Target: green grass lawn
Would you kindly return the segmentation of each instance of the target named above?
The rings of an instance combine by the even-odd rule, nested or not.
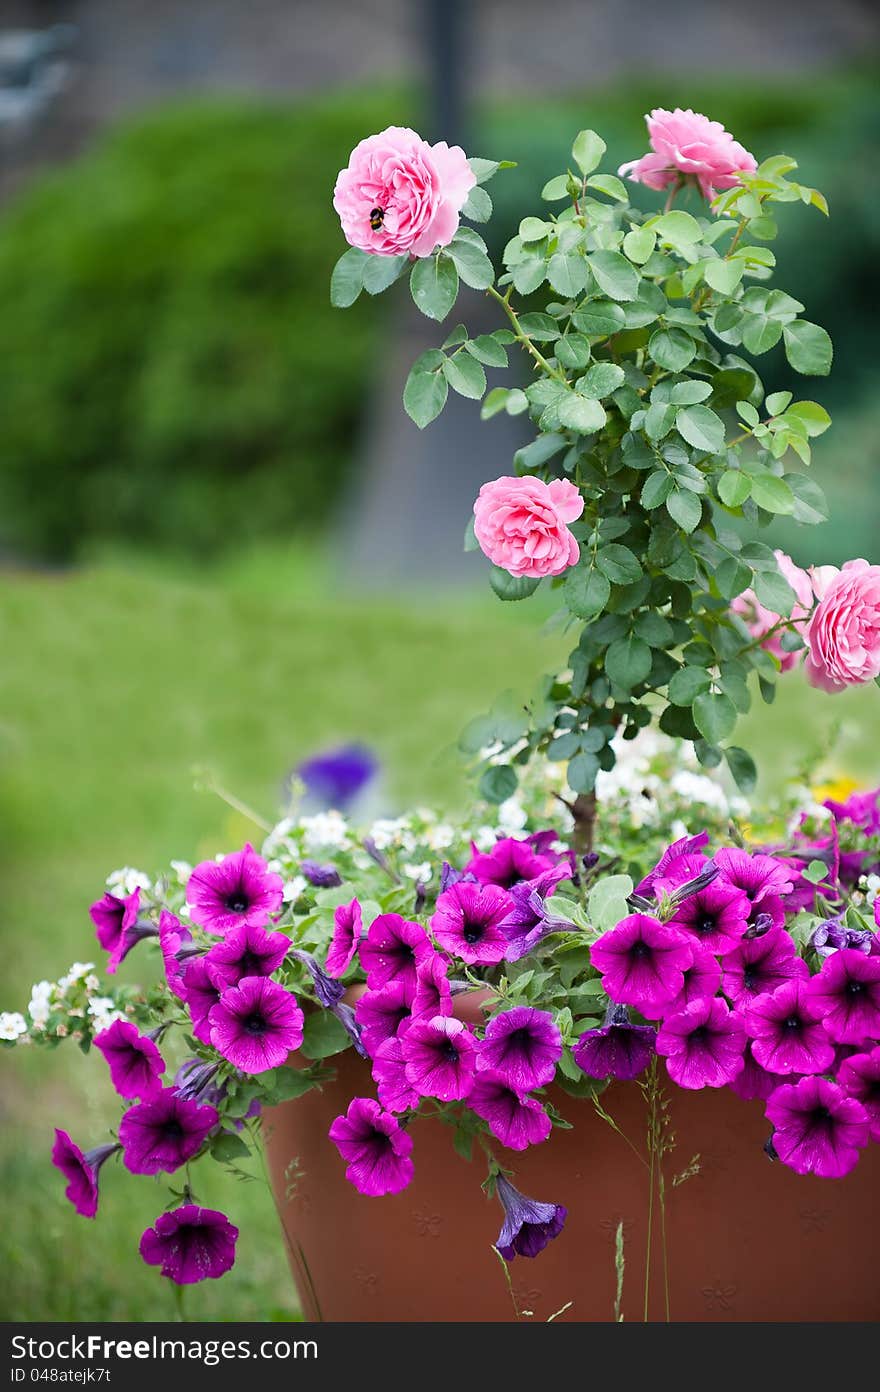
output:
[[[156,870],[173,856],[192,860],[241,843],[254,829],[214,796],[195,790],[192,767],[206,765],[243,800],[271,818],[285,773],[305,754],[334,741],[358,737],[376,750],[386,767],[385,811],[413,801],[461,804],[467,786],[453,746],[458,729],[506,685],[527,691],[560,645],[538,636],[529,608],[462,596],[444,606],[413,595],[408,600],[320,598],[314,570],[295,555],[245,558],[215,576],[175,578],[115,563],[68,575],[5,575],[0,586],[0,623],[5,659],[0,677],[0,729],[4,972],[0,1009],[24,1008],[33,979],[58,976],[74,958],[89,959],[95,950],[86,906],[100,893],[106,872],[125,863]],[[138,1236],[168,1201],[164,1185],[150,1185],[115,1166],[104,1172],[101,1211],[94,1223],[78,1219],[62,1197],[63,1183],[48,1161],[54,1124],[92,1145],[116,1115],[102,1059],[71,1050],[3,1052],[0,1145],[2,1220],[0,1224],[0,1316],[9,1319],[168,1319],[176,1314],[172,1288],[137,1258]],[[830,747],[832,726],[844,727],[828,767],[867,779],[879,773],[875,690],[826,701],[791,678],[775,707],[752,714],[741,741],[765,756],[764,792]],[[242,1184],[208,1166],[199,1198],[228,1211],[241,1228],[239,1258],[231,1276],[187,1292],[187,1314],[194,1319],[285,1319],[295,1315],[295,1303],[270,1200],[261,1184]],[[137,979],[136,956],[122,970]]]

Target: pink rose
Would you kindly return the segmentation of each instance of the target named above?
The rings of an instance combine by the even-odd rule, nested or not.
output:
[[[797,566],[787,554],[778,549],[774,553],[781,573],[794,591],[798,601],[792,609],[791,620],[801,625],[809,618],[813,601],[813,592],[809,574]],[[763,639],[781,621],[781,616],[762,605],[752,589],[748,589],[732,601],[731,607],[745,622],[753,639]],[[779,630],[760,645],[780,659],[782,672],[794,667],[802,656],[801,652],[785,652],[780,644],[783,630]]]
[[[439,246],[448,245],[459,226],[459,213],[476,181],[462,148],[441,142],[431,146],[409,128],[391,127],[358,143],[350,157],[348,166],[338,174],[333,201],[348,243],[366,252],[390,257],[408,253],[415,257],[427,257]]]
[[[880,676],[880,566],[869,564],[864,558],[848,561],[835,576],[829,567],[820,568],[817,590],[819,602],[805,631],[808,653],[805,666],[808,679],[813,686],[834,693],[850,685],[869,682]]]
[[[584,501],[575,486],[568,480],[556,480],[548,484],[537,478],[504,476],[483,485],[474,506],[476,538],[482,550],[493,563],[517,577],[535,578],[558,575],[578,561],[579,545],[566,525],[579,517],[584,509]]]
[[[676,108],[673,113],[658,107],[646,117],[652,151],[639,159],[622,165],[618,173],[659,191],[683,179],[696,182],[707,200],[715,197],[718,191],[728,189],[739,183],[739,173],[755,171],[756,159],[726,131],[723,125],[689,109]]]

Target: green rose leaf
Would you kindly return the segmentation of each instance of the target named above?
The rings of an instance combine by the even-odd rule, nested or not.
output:
[[[673,372],[683,371],[696,355],[696,343],[683,329],[673,327],[654,331],[648,343],[648,352],[655,363],[659,366]]]
[[[627,233],[623,241],[623,250],[626,256],[637,265],[643,265],[649,258],[654,249],[656,238],[654,230],[646,228],[637,228]]]
[[[605,671],[610,680],[615,684],[629,690],[646,679],[651,670],[652,660],[651,649],[645,641],[632,634],[612,643],[608,648],[605,659]]]
[[[424,428],[440,414],[446,404],[448,393],[448,385],[442,371],[417,371],[417,364],[409,373],[403,395],[404,407],[410,417],[420,429]]]
[[[471,189],[461,210],[462,216],[470,220],[482,223],[486,222],[490,219],[493,209],[492,199],[486,190],[478,186]]]
[[[426,317],[439,321],[444,320],[456,302],[459,286],[459,275],[455,264],[450,257],[441,254],[418,260],[414,264],[410,280],[411,293],[415,304]]]
[[[606,144],[598,134],[591,130],[584,130],[579,133],[572,146],[572,157],[583,175],[589,175],[597,167],[606,151]]]
[[[669,515],[685,532],[689,533],[693,531],[699,523],[702,515],[702,506],[700,498],[694,493],[685,489],[675,489],[666,500],[666,508]]]
[[[758,600],[768,609],[785,617],[790,616],[793,607],[797,600],[795,592],[780,572],[776,570],[757,570],[754,577],[754,587]]]
[[[745,269],[745,262],[739,259],[729,260],[716,260],[708,262],[705,266],[704,279],[711,288],[722,294],[731,294],[741,282]]]
[[[367,256],[362,275],[363,287],[370,295],[375,295],[383,291],[400,278],[409,263],[409,255],[395,256]]]
[[[454,356],[446,359],[442,370],[450,386],[461,395],[473,399],[481,399],[486,390],[486,376],[483,368],[476,358],[465,352],[459,352]]]
[[[364,286],[363,278],[365,265],[369,260],[383,258],[372,258],[366,253],[356,248],[351,248],[342,255],[336,263],[331,274],[330,291],[331,306],[342,308],[348,307],[356,301]]]
[[[510,765],[491,765],[483,771],[480,781],[479,788],[482,796],[489,802],[495,804],[501,804],[514,795],[518,785],[518,779],[515,771]]]
[[[508,357],[504,345],[500,343],[490,334],[482,334],[475,339],[467,341],[464,346],[467,352],[471,354],[479,362],[491,367],[504,368],[508,367]]]
[[[769,512],[780,514],[789,514],[794,511],[795,499],[791,489],[784,480],[768,473],[751,475],[751,497],[758,506]]]
[[[540,196],[546,201],[560,201],[569,197],[569,175],[559,175],[550,179],[544,186]]]
[[[751,478],[740,470],[726,470],[718,481],[717,490],[720,500],[727,506],[733,508],[739,507],[749,497],[751,490]]]
[[[631,301],[636,299],[638,294],[639,280],[638,274],[629,261],[620,253],[612,251],[598,251],[591,254],[588,258],[590,268],[600,289],[614,301]]]
[[[577,384],[577,392],[585,396],[597,399],[611,395],[625,381],[625,373],[619,365],[610,362],[600,361],[593,364]]]
[[[642,572],[641,564],[635,555],[626,547],[617,543],[610,543],[597,551],[596,562],[599,569],[612,584],[630,584],[640,579]]]
[[[564,253],[558,251],[551,256],[547,266],[547,278],[554,289],[568,299],[574,298],[585,290],[590,280],[588,267],[583,257],[575,253]]]
[[[624,327],[625,315],[621,306],[610,300],[599,299],[588,302],[575,311],[571,318],[575,328],[586,335],[594,337],[605,337],[616,333]]]
[[[597,570],[586,566],[577,566],[570,569],[566,574],[563,586],[563,597],[568,610],[578,617],[585,619],[593,618],[604,609],[610,597],[611,586],[607,577]]]
[[[676,706],[687,707],[691,706],[697,697],[707,691],[710,684],[710,678],[708,673],[700,667],[688,665],[676,671],[670,680],[668,686],[668,699]]]
[[[515,577],[503,569],[493,565],[490,569],[489,575],[490,585],[497,596],[504,601],[516,602],[527,598],[534,593],[540,583],[540,578]]]
[[[468,238],[464,235],[469,229],[461,229],[447,248],[447,253],[452,260],[462,280],[473,289],[484,290],[494,283],[494,270],[481,239],[473,232]]]
[[[676,428],[683,438],[696,449],[713,454],[719,453],[724,446],[725,432],[723,421],[711,408],[701,405],[679,408],[676,417]]]
[[[693,701],[692,712],[695,725],[710,745],[718,745],[729,736],[735,727],[737,716],[736,708],[730,698],[720,692],[716,693],[705,692],[697,696]]]
[[[640,500],[643,507],[649,510],[655,509],[663,504],[669,496],[674,486],[674,481],[671,475],[662,471],[657,471],[649,475],[643,487]]]
[[[603,427],[607,419],[606,413],[600,402],[575,393],[571,393],[566,395],[557,408],[558,419],[561,425],[580,434],[591,434]]]
[[[744,749],[735,746],[731,746],[724,751],[724,755],[731,773],[737,785],[742,792],[747,795],[754,791],[757,781],[757,770],[753,759]]]
[[[826,376],[830,373],[833,355],[832,341],[826,330],[815,324],[802,320],[797,320],[785,325],[783,333],[785,353],[790,364],[795,370],[804,375]]]

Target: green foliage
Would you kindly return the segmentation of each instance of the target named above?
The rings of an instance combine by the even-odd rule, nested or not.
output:
[[[0,420],[0,542],[48,556],[67,558],[91,538],[151,541],[201,552],[313,526],[326,516],[345,474],[375,338],[376,318],[371,298],[402,271],[405,258],[377,259],[350,250],[334,274],[332,294],[336,304],[360,302],[344,321],[328,308],[326,286],[338,224],[328,196],[328,182],[365,128],[381,128],[390,116],[381,99],[364,98],[305,109],[218,101],[171,108],[120,127],[74,164],[37,182],[6,209],[0,224],[0,354],[4,361],[4,404]]]
[[[563,622],[581,627],[567,670],[544,681],[524,732],[519,721],[505,736],[488,723],[498,744],[479,784],[484,797],[497,803],[512,795],[518,783],[514,766],[539,751],[568,761],[568,784],[577,795],[591,795],[599,770],[613,766],[612,734],[634,735],[654,718],[669,735],[693,740],[700,762],[713,767],[724,759],[741,789],[752,789],[757,775],[750,754],[730,742],[739,716],[751,707],[749,677],[757,673],[765,701],[770,702],[780,663],[753,638],[729,603],[748,589],[775,615],[788,643],[802,642],[791,616],[796,598],[768,545],[744,541],[730,518],[765,525],[780,514],[808,523],[826,516],[822,492],[799,468],[811,463],[810,439],[822,434],[831,421],[821,404],[765,389],[752,361],[781,342],[791,369],[808,376],[827,375],[833,357],[827,332],[803,317],[805,305],[770,282],[775,265],[773,204],[799,202],[828,212],[823,195],[791,178],[797,164],[785,155],[766,160],[697,216],[681,207],[648,216],[627,203],[618,179],[594,173],[607,147],[593,131],[582,131],[573,142],[570,168],[544,185],[544,200],[568,205],[545,216],[523,217],[502,252],[504,272],[472,274],[469,283],[488,292],[507,319],[503,341],[483,335],[483,352],[459,324],[440,349],[421,355],[410,375],[403,400],[414,421],[424,426],[443,409],[443,384],[481,400],[487,385],[482,363],[504,366],[498,348],[513,340],[528,354],[536,377],[518,393],[538,433],[513,459],[517,473],[573,481],[584,500],[583,514],[571,529],[582,549],[578,564],[550,582],[561,601]],[[458,285],[455,243],[414,265],[411,280],[415,301],[428,317],[444,319],[456,300]],[[491,567],[491,586],[504,601],[526,599],[539,584]],[[541,310],[519,308],[517,294],[531,295],[546,283],[551,295]],[[465,228],[455,238],[481,260],[487,251],[480,236]],[[483,415],[510,408],[512,394],[495,388]],[[347,297],[344,266],[337,274]]]

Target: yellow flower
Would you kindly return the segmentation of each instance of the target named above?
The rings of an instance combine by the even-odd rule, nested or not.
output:
[[[854,792],[863,786],[859,781],[846,775],[840,775],[830,781],[816,786],[811,791],[816,802],[821,803],[827,800],[843,802]]]

